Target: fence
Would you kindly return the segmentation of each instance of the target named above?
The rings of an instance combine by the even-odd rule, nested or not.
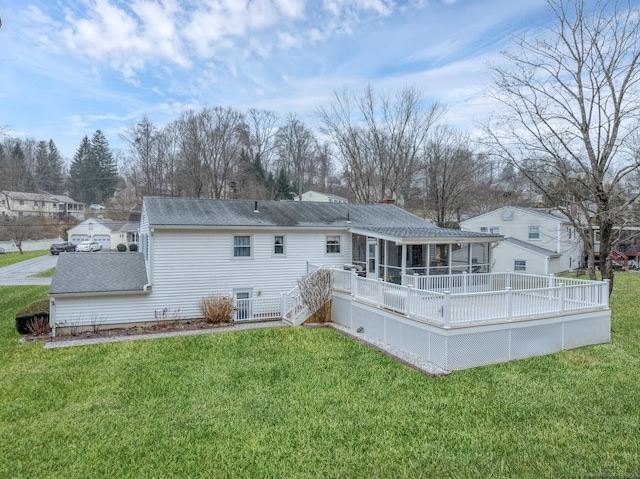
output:
[[[403,275],[403,286],[376,279],[360,277],[350,271],[334,269],[334,290],[352,294],[355,300],[371,305],[393,311],[413,319],[448,328],[458,326],[538,318],[571,312],[608,308],[608,281],[601,282],[515,273],[490,273],[426,276]]]

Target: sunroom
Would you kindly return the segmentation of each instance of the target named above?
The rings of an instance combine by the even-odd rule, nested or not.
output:
[[[490,273],[492,265],[492,246],[503,236],[433,227],[419,228],[376,227],[350,228],[352,245],[352,268],[369,278],[377,278],[397,284],[404,284],[403,277],[410,275],[428,276],[473,273]]]

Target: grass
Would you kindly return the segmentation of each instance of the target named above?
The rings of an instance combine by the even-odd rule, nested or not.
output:
[[[55,267],[33,275],[31,276],[35,277],[53,277],[56,268]]]
[[[22,255],[18,252],[12,252],[8,253],[0,254],[0,267],[8,266],[16,263],[37,257],[42,256],[49,254],[49,250],[44,250],[40,251],[25,251]]]
[[[635,477],[640,471],[640,335],[636,297],[640,275],[619,273],[611,303],[613,314],[612,343],[563,352],[555,355],[456,372],[445,378],[428,378],[328,329],[283,328],[47,350],[39,343],[20,344],[12,323],[15,311],[46,295],[46,287],[0,287],[0,474],[2,478],[116,478],[321,477],[554,478],[565,477]]]

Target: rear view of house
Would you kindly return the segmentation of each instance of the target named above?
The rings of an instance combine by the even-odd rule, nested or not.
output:
[[[62,257],[52,283],[50,294],[54,303],[52,323],[88,323],[95,317],[104,325],[118,325],[154,321],[158,311],[171,310],[182,318],[197,318],[201,316],[198,305],[202,297],[215,293],[241,298],[275,297],[292,289],[307,272],[309,263],[333,267],[361,270],[366,277],[399,283],[403,274],[425,275],[489,271],[491,262],[491,244],[500,238],[494,235],[439,228],[391,204],[365,204],[192,199],[174,198],[144,198],[140,225],[140,261],[125,262],[117,267],[109,261],[114,253],[93,253],[96,258],[106,254],[106,259],[96,259],[93,267],[88,263],[95,260],[69,255]],[[118,284],[118,276],[140,278],[131,289],[123,290]],[[62,281],[68,275],[74,275],[74,282]]]

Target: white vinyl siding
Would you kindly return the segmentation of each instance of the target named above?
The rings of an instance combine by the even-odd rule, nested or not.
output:
[[[151,237],[144,212],[141,221],[141,247],[148,241],[148,255],[153,265],[149,269],[149,280],[152,284],[152,292],[148,294],[97,296],[89,296],[82,298],[56,298],[56,320],[71,322],[80,317],[85,318],[97,317],[105,324],[118,324],[125,318],[129,321],[155,321],[155,313],[167,308],[185,319],[202,318],[198,305],[202,297],[215,293],[232,294],[233,290],[251,289],[255,296],[276,296],[295,287],[298,279],[307,273],[307,264],[311,263],[342,268],[351,259],[351,241],[344,242],[340,254],[327,255],[325,251],[327,231],[309,230],[266,231],[252,234],[252,261],[241,261],[231,256],[234,236],[247,236],[240,232],[232,231],[192,230],[172,230],[155,228]],[[286,257],[273,254],[275,235],[284,235],[286,240]]]

